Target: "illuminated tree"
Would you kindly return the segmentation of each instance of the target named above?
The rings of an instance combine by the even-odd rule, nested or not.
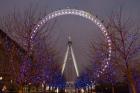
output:
[[[124,76],[125,76],[129,83],[128,83],[132,92],[132,93],[136,93],[136,83],[134,79],[133,72],[135,68],[134,65],[139,64],[139,63],[135,61],[139,59],[138,56],[140,52],[139,38],[138,37],[140,36],[139,32],[139,28],[130,20],[131,19],[126,17],[128,16],[123,16],[122,12],[123,14],[121,7],[119,11],[120,12],[113,12],[111,16],[110,15],[109,20],[107,24],[107,27],[111,37],[112,43],[112,59],[110,65],[112,67],[109,67],[110,71],[114,71],[111,73],[116,73],[116,76],[114,77],[119,77],[120,79],[124,78],[125,80]],[[96,53],[98,61],[99,62],[102,64],[103,61],[100,61],[100,59],[104,58],[104,54],[106,54],[106,44],[105,46],[104,42],[99,43],[101,44],[97,43],[99,44],[91,43],[93,44],[92,49],[94,49],[94,53]],[[114,68],[114,70],[110,70],[113,68]],[[94,57],[95,59],[95,56]]]
[[[11,62],[14,70],[17,70],[15,71],[10,72],[13,73],[15,77],[12,78],[17,79],[18,83],[19,83],[22,85],[26,83],[30,83],[31,79],[32,81],[32,76],[36,75],[34,74],[38,75],[37,73],[41,72],[39,71],[39,67],[41,71],[44,66],[42,66],[46,63],[44,62],[48,62],[48,59],[43,59],[46,57],[47,58],[48,55],[44,54],[43,56],[43,52],[39,50],[42,50],[47,51],[43,49],[45,48],[41,48],[40,47],[37,52],[35,49],[32,51],[31,50],[31,40],[32,30],[35,25],[40,19],[46,15],[46,12],[42,11],[42,9],[41,8],[41,13],[38,8],[34,6],[29,6],[28,8],[22,11],[15,10],[8,15],[4,15],[4,16],[0,18],[1,19],[0,23],[0,27],[15,41],[23,48],[24,52],[22,51],[16,51],[16,47],[10,47],[9,43],[7,46],[11,48],[9,52],[7,52],[9,58],[8,58]],[[43,35],[52,29],[54,25],[55,24],[46,24],[46,29],[44,33],[43,31]],[[19,54],[20,56],[20,62],[18,62],[16,61],[19,59],[15,56]],[[37,56],[36,56],[35,52],[42,55],[41,57]],[[40,38],[36,39],[33,43],[38,42]],[[43,43],[42,41],[40,44],[41,46]],[[17,58],[17,60],[12,60],[14,59],[12,58],[16,59]],[[44,44],[46,42],[44,39]],[[37,60],[40,58],[42,60]],[[17,63],[18,63],[18,65],[14,64]],[[19,68],[15,68],[15,66],[17,67]],[[15,75],[14,73],[16,73],[16,77]],[[40,61],[40,66],[39,64]],[[35,69],[38,68],[37,70]],[[34,43],[33,45],[35,45]],[[38,37],[38,34],[37,35]],[[50,54],[50,51],[49,52]]]
[[[131,91],[134,93],[136,93],[136,86],[132,71],[134,71],[132,70],[136,68],[133,65],[137,62],[135,62],[138,58],[138,56],[140,52],[139,38],[138,38],[140,34],[139,33],[139,28],[134,24],[130,22],[133,22],[129,19],[127,19],[123,18],[122,11],[122,9],[120,9],[120,11],[114,15],[113,13],[109,20],[108,27],[109,25],[109,31],[112,32],[111,34],[113,46],[114,47],[113,51],[114,49],[114,54],[118,62],[115,62],[119,64],[121,68],[120,68],[125,74],[127,78],[130,85]]]
[[[1,61],[1,68],[0,66],[1,70],[1,74],[3,77],[5,81],[10,82],[11,79],[14,83],[15,83],[18,76],[19,72],[21,57],[21,56],[19,55],[24,54],[25,51],[13,40],[4,32],[2,30],[0,33],[0,39],[1,45],[0,43],[1,48],[0,49],[1,51],[1,55],[4,55],[0,58],[4,61]]]
[[[76,88],[84,88],[90,86],[92,82],[91,83],[90,75],[87,73],[85,72],[81,74],[77,79],[75,83]]]

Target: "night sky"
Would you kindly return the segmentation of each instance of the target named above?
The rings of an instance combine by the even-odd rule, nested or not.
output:
[[[116,10],[119,9],[120,6],[123,6],[125,16],[126,15],[132,18],[138,22],[139,22],[140,18],[139,19],[140,13],[140,0],[0,0],[0,15],[6,15],[6,14],[11,12],[14,8],[21,9],[21,11],[27,7],[32,4],[37,4],[39,8],[46,8],[46,11],[49,13],[56,10],[66,8],[74,8],[87,11],[92,13],[94,15],[98,15],[100,19],[105,19],[111,14],[112,10]],[[81,71],[89,64],[88,61],[88,56],[89,47],[88,49],[89,41],[93,40],[97,40],[103,37],[102,33],[99,30],[96,25],[95,25],[91,22],[83,18],[76,16],[62,16],[57,18],[56,17],[57,21],[55,28],[53,30],[54,34],[55,32],[54,39],[58,39],[56,45],[57,46],[59,47],[59,52],[60,50],[62,54],[64,57],[64,53],[66,50],[66,43],[68,34],[72,35],[71,36],[73,41],[73,45],[78,64]]]

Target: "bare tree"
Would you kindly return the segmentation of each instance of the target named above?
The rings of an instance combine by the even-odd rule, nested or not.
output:
[[[136,83],[133,76],[132,70],[136,68],[134,67],[133,66],[134,62],[137,58],[138,60],[138,54],[140,53],[139,48],[139,38],[138,38],[140,34],[139,35],[139,31],[140,29],[134,24],[132,22],[129,18],[125,20],[125,17],[124,19],[122,12],[123,14],[121,7],[118,13],[115,14],[117,15],[112,14],[112,17],[111,15],[110,20],[108,24],[109,28],[109,31],[112,32],[111,35],[113,47],[113,51],[115,55],[115,56],[119,62],[117,63],[122,64],[122,71],[124,71],[129,82],[132,93],[137,93],[136,90],[136,86],[135,82]]]
[[[140,36],[139,31],[139,29],[137,25],[131,22],[133,21],[129,19],[131,18],[127,18],[127,16],[123,16],[123,12],[121,7],[120,10],[117,12],[113,12],[111,16],[110,15],[109,20],[107,24],[108,31],[109,31],[112,42],[112,58],[111,63],[112,61],[113,66],[115,66],[116,70],[119,70],[119,72],[123,73],[123,76],[126,76],[128,81],[129,81],[129,85],[132,92],[133,93],[137,93],[136,90],[136,83],[133,76],[133,72],[135,68],[133,64],[140,64],[140,63],[134,61],[139,59],[140,47],[139,43],[139,39],[138,37]],[[104,50],[107,45],[104,45],[102,42],[101,44],[97,44],[101,46],[99,47],[98,45],[98,47],[94,45],[92,48],[93,48],[97,51],[99,51],[103,53],[105,53],[105,51]]]
[[[17,61],[12,59],[17,57],[14,56],[18,54],[15,47],[13,46],[10,53],[9,52],[9,57],[11,61],[13,68],[17,70],[16,73],[16,74],[20,75],[22,73],[23,73],[22,77],[26,77],[22,79],[24,80],[20,80],[21,87],[27,81],[29,80],[31,75],[36,74],[35,72],[35,68],[31,66],[34,64],[34,66],[37,62],[38,61],[38,63],[42,61],[44,56],[45,57],[46,57],[44,61],[42,62],[45,62],[47,63],[49,59],[47,59],[49,55],[50,55],[54,56],[53,49],[50,49],[48,42],[46,47],[42,47],[45,49],[39,48],[39,50],[43,50],[45,51],[38,51],[38,55],[40,53],[42,58],[40,58],[42,60],[38,60],[34,57],[36,57],[35,54],[30,55],[31,44],[30,39],[32,38],[30,38],[32,34],[32,30],[33,28],[37,23],[40,19],[46,15],[46,10],[44,11],[41,10],[41,12],[38,11],[37,7],[31,6],[26,9],[22,11],[15,10],[8,15],[4,16],[0,18],[0,28],[2,29],[13,39],[23,48],[25,49],[25,51],[23,55],[21,55],[23,60],[24,61],[20,62],[20,66],[15,65],[13,65],[17,63]],[[42,37],[44,37],[45,39],[48,34],[47,33],[53,29],[55,21],[54,22],[46,24],[46,28],[47,27],[45,31],[42,35],[45,33],[45,36]],[[35,38],[36,42],[39,39],[41,38]],[[19,67],[19,69],[15,68],[15,66]],[[17,77],[17,75],[13,78],[16,79]],[[41,45],[43,45],[42,41],[40,44]],[[46,41],[45,40],[44,38],[44,44]],[[37,54],[37,52],[35,49],[33,53],[36,51]],[[27,71],[23,70],[26,69]],[[35,45],[38,43],[34,44]],[[39,32],[41,32],[40,30]],[[48,37],[47,39],[49,39]],[[42,64],[43,67],[43,63]],[[38,33],[37,34],[38,36]],[[38,58],[40,57],[37,57]]]

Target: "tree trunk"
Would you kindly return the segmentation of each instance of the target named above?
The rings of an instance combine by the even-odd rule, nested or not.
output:
[[[112,85],[112,93],[115,93],[115,88],[113,84]]]
[[[133,93],[137,93],[136,89],[136,85],[133,79],[132,74],[129,68],[128,68],[127,72],[127,76],[130,86],[129,84],[131,92]]]

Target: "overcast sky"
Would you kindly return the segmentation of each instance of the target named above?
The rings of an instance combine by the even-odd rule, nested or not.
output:
[[[49,13],[56,10],[66,8],[74,8],[87,11],[92,13],[94,15],[98,15],[101,19],[105,19],[108,15],[110,15],[112,10],[117,10],[120,6],[124,6],[124,11],[126,15],[135,18],[133,19],[138,21],[137,22],[140,20],[139,15],[140,17],[140,0],[0,0],[0,15],[6,15],[6,14],[11,12],[14,8],[21,9],[21,12],[25,7],[29,7],[29,5],[33,4],[38,4],[39,7],[44,9],[44,6],[48,12]],[[96,40],[98,35],[101,34],[96,27],[97,26],[92,26],[95,25],[85,19],[82,19],[78,17],[64,16],[66,17],[60,17],[58,19],[57,17],[58,21],[54,30],[54,33],[55,31],[58,36],[58,34],[60,35],[59,38],[60,38],[57,45],[62,49],[64,55],[64,51],[66,51],[66,46],[65,46],[67,34],[69,33],[72,35],[72,39],[74,43],[74,45],[73,46],[76,53],[75,53],[78,63],[80,69],[83,69],[85,64],[87,60],[86,61],[84,57],[86,54],[85,50],[86,51],[88,51],[87,47],[89,40],[94,39]]]
[[[101,15],[107,15],[112,9],[116,9],[117,8],[121,5],[124,5],[124,7],[127,13],[131,14],[130,15],[134,14],[139,15],[140,13],[140,0],[0,0],[0,13],[7,12],[8,12],[14,8],[14,7],[18,8],[22,8],[21,9],[28,6],[32,3],[33,4],[37,4],[41,6],[42,7],[47,6],[47,8],[51,10],[55,10],[68,7],[72,8],[76,8],[85,10],[90,11],[94,11],[96,14]]]

